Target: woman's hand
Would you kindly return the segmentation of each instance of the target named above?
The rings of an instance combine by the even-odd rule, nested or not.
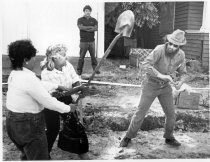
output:
[[[82,85],[72,88],[66,88],[62,86],[58,86],[57,90],[59,91],[57,92],[61,91],[61,92],[65,91],[65,95],[70,95],[83,91],[87,91],[88,87],[88,86],[85,85],[87,84],[82,84]],[[56,96],[58,96],[54,94],[54,98]]]
[[[82,84],[80,87],[80,91],[85,91],[89,88],[86,84]]]
[[[59,85],[57,89],[59,91],[68,91],[70,89],[63,87],[65,86],[61,86]]]
[[[78,105],[76,104],[69,104],[69,105],[71,108],[70,112],[74,112],[76,110]]]
[[[81,83],[82,82],[78,81],[74,83],[73,82],[72,87],[76,87],[81,85]]]

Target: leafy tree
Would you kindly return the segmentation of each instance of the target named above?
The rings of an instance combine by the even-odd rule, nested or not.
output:
[[[106,3],[105,6],[105,11],[106,15],[105,16],[105,24],[110,26],[114,28],[118,17],[122,12],[126,10],[132,10],[135,16],[135,25],[141,28],[143,25],[147,25],[150,29],[151,28],[159,23],[159,19],[157,5],[158,7],[159,3],[151,2],[121,2],[117,3]]]
[[[133,12],[135,16],[135,25],[132,33],[130,39],[137,38],[138,47],[139,46],[143,48],[147,46],[148,46],[148,40],[147,35],[143,32],[145,28],[151,29],[153,27],[160,23],[159,22],[158,7],[161,3],[155,2],[113,2],[109,3],[105,3],[105,24],[106,26],[105,31],[109,32],[112,31],[111,28],[114,29],[118,18],[120,14],[124,11],[129,10],[133,11]],[[128,55],[124,53],[126,52],[124,51],[128,51],[130,47],[125,47],[123,43],[123,42],[118,41],[116,45],[116,49],[114,48],[112,52],[117,54],[118,55],[119,53],[123,53],[123,55]],[[108,34],[105,39],[105,49],[109,44],[111,40],[112,40]],[[123,48],[127,50],[122,51],[118,51]],[[140,38],[138,32],[142,32]],[[113,37],[115,34],[113,29],[113,31]]]

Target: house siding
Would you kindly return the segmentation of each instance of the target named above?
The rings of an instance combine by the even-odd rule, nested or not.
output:
[[[200,30],[201,25],[202,25],[203,7],[203,2],[177,2],[175,6],[175,24],[174,28],[176,29],[187,30]]]
[[[202,65],[205,67],[209,67],[209,35],[210,34],[206,33],[202,35],[203,39],[203,50],[202,61]]]
[[[197,33],[192,33],[188,32],[190,33],[186,33],[187,44],[183,47],[184,52],[185,50],[186,58],[191,59],[195,59],[201,61],[202,65],[202,66],[207,67],[209,66],[209,34],[207,33],[195,32]]]
[[[177,2],[175,5],[175,21],[174,28],[177,29],[186,30],[188,26],[187,25],[188,17],[188,13],[189,3],[185,2]]]
[[[186,58],[200,60],[202,64],[202,66],[207,67],[209,66],[209,34],[200,32],[200,29],[202,25],[203,13],[203,8],[204,2],[177,2],[175,5],[175,22],[174,29],[180,29],[186,31],[186,35],[187,43],[183,48],[185,52],[186,56]]]

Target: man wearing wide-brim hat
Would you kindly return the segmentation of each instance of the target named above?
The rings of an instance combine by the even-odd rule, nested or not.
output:
[[[142,93],[138,109],[133,116],[127,132],[125,136],[122,140],[120,144],[121,147],[126,147],[130,143],[131,139],[136,137],[137,133],[140,128],[146,114],[156,97],[158,97],[160,103],[162,107],[166,117],[165,124],[165,131],[163,136],[165,139],[165,143],[174,146],[179,146],[182,144],[177,141],[173,135],[173,133],[175,122],[175,112],[173,103],[172,88],[169,83],[175,84],[176,89],[180,89],[181,86],[186,79],[186,75],[185,52],[179,47],[186,44],[185,32],[181,30],[177,29],[171,34],[167,35],[167,40],[165,44],[158,45],[145,59],[143,63],[143,67],[145,68],[146,72],[147,78],[144,82],[143,86]],[[170,75],[176,72],[178,72],[181,76],[179,81],[175,83]]]

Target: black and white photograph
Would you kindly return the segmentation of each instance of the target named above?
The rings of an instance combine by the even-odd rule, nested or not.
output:
[[[186,1],[113,0],[0,0],[0,43],[2,74],[2,85],[1,138],[2,161],[43,160],[148,160],[210,160],[210,113],[209,102],[210,98],[209,73],[209,42],[210,20],[210,1]]]

